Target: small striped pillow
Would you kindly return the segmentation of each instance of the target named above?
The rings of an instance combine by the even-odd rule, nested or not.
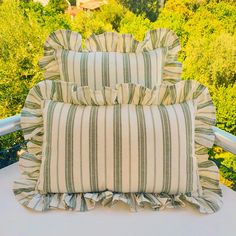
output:
[[[79,83],[81,86],[88,85],[93,89],[102,89],[102,85],[114,87],[115,83],[138,83],[146,87],[151,88],[163,82],[170,84],[174,84],[180,80],[182,69],[182,65],[178,60],[178,52],[180,49],[180,44],[179,39],[173,31],[163,28],[147,31],[142,42],[135,40],[134,36],[130,34],[119,34],[115,32],[107,32],[97,35],[92,35],[85,40],[83,49],[82,44],[82,38],[79,33],[68,30],[58,30],[50,34],[44,45],[44,57],[39,60],[39,65],[44,71],[46,79],[67,81]]]
[[[140,84],[148,88],[151,88],[162,83],[163,64],[165,57],[165,52],[164,48],[159,48],[151,51],[133,53],[111,52],[78,52],[70,50],[57,50],[55,55],[58,65],[60,73],[60,79],[64,81],[77,83],[82,86],[88,86],[93,89],[99,90],[105,86],[114,88],[116,84],[125,83],[135,83]]]
[[[43,104],[43,116],[45,133],[43,143],[42,162],[38,184],[38,190],[44,193],[58,193],[95,192],[108,190],[116,192],[132,193],[139,192],[176,194],[193,192],[197,190],[197,172],[194,146],[195,112],[194,100],[172,105],[156,105],[146,106],[130,104],[119,104],[107,106],[83,106],[47,100]]]

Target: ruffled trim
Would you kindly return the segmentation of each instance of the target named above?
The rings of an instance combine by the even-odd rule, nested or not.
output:
[[[74,85],[71,99],[71,103],[81,105],[108,105],[123,104],[146,105],[169,105],[184,102],[188,100],[196,100],[197,105],[197,109],[195,117],[195,142],[210,148],[214,144],[215,136],[211,126],[215,125],[215,108],[213,105],[208,89],[204,86],[195,81],[181,81],[173,85],[167,85],[163,84],[152,89],[147,88],[137,84],[123,83],[125,84],[118,84],[115,89],[106,86],[103,90],[91,90],[88,86],[81,87],[77,85]]]
[[[211,213],[217,211],[222,204],[221,195],[221,190],[219,186],[219,172],[214,162],[208,160],[207,147],[211,147],[214,142],[214,135],[211,126],[215,124],[215,111],[207,88],[195,81],[182,81],[173,85],[161,85],[153,89],[149,89],[136,84],[123,84],[117,85],[116,89],[108,88],[107,87],[102,90],[94,91],[86,87],[81,87],[76,84],[59,81],[49,81],[42,81],[31,89],[27,97],[26,102],[21,115],[21,123],[24,133],[25,140],[29,140],[27,145],[29,153],[24,153],[20,159],[20,166],[22,173],[22,179],[14,182],[14,192],[19,202],[27,207],[42,210],[57,206],[58,208],[69,209],[91,209],[91,201],[94,208],[96,202],[107,202],[109,194],[113,206],[115,201],[125,201],[129,205],[133,202],[134,208],[142,206],[146,200],[138,201],[136,199],[147,199],[148,204],[153,208],[160,209],[170,206],[172,207],[176,206],[176,199],[185,200],[197,206],[202,213]],[[41,162],[43,131],[43,121],[41,107],[42,100],[51,100],[82,105],[111,105],[115,104],[168,105],[195,99],[197,106],[195,122],[195,155],[197,159],[200,184],[199,189],[202,190],[197,197],[190,194],[173,196],[165,195],[167,199],[164,204],[162,200],[163,195],[138,193],[133,194],[113,193],[107,191],[100,193],[62,194],[40,194],[35,190],[36,188]],[[162,201],[163,204],[155,204]],[[74,204],[78,202],[78,206]]]
[[[45,78],[48,79],[60,79],[59,69],[57,61],[55,59],[55,50],[59,49],[63,49],[77,51],[82,51],[82,38],[80,34],[79,33],[68,30],[61,29],[54,32],[50,34],[46,41],[44,45],[44,57],[39,60],[39,66],[44,70]]]
[[[167,81],[171,83],[175,83],[179,81],[181,77],[182,71],[182,63],[178,61],[178,52],[179,52],[181,48],[179,39],[175,32],[171,30],[163,28],[160,28],[162,29],[152,30],[147,32],[145,38],[147,43],[145,46],[147,51],[148,50],[153,50],[157,48],[162,47],[166,48],[167,51],[164,65],[163,70],[163,81]]]
[[[173,85],[167,85],[163,84],[152,89],[147,88],[137,84],[132,84],[126,83],[117,85],[115,89],[106,86],[103,90],[92,90],[87,86],[82,87],[76,84],[60,81],[44,81],[35,86],[29,93],[24,107],[21,114],[21,125],[24,131],[25,139],[30,140],[38,133],[42,132],[43,122],[43,118],[41,112],[41,102],[44,100],[51,100],[82,105],[108,105],[123,104],[146,105],[169,105],[184,102],[190,100],[196,100],[197,108],[195,116],[195,142],[209,148],[214,144],[215,136],[211,126],[215,125],[215,108],[213,105],[208,89],[204,86],[197,82],[189,80],[190,81],[181,81]],[[34,103],[34,108],[32,109],[32,103]],[[36,140],[38,141],[42,135]],[[34,151],[33,154],[37,154]],[[35,109],[37,107],[40,109]]]
[[[51,209],[56,209],[73,210],[82,212],[94,209],[99,202],[104,206],[114,207],[119,201],[129,206],[131,211],[136,211],[147,206],[155,210],[162,210],[166,208],[170,208],[185,207],[185,201],[186,201],[197,207],[201,213],[213,213],[219,210],[222,204],[222,201],[219,195],[208,190],[204,190],[202,196],[191,196],[191,194],[170,195],[163,193],[159,194],[153,193],[120,193],[107,191],[92,193],[61,193],[63,194],[58,193],[42,194],[34,190],[37,183],[40,165],[40,161],[37,160],[36,165],[34,164],[35,156],[26,152],[27,153],[22,154],[20,161],[20,166],[22,170],[22,179],[14,182],[13,189],[15,195],[20,204],[37,211],[45,211]]]
[[[163,68],[163,80],[166,82],[174,83],[180,80],[180,78],[182,71],[182,64],[177,61],[180,44],[179,39],[173,31],[165,28],[161,28],[155,30],[147,31],[144,40],[140,42],[134,39],[134,36],[130,34],[119,34],[115,32],[108,32],[98,35],[93,34],[85,40],[85,51],[92,52],[100,51],[105,52],[135,53],[153,50],[159,48],[163,48],[165,51],[165,62]],[[49,35],[44,46],[44,57],[39,61],[39,65],[45,72],[45,79],[60,79],[59,68],[54,55],[56,50],[61,49],[76,51],[83,51],[82,46],[82,39],[79,33],[68,30],[57,30]]]
[[[137,41],[132,34],[120,34],[116,32],[107,32],[97,35],[93,34],[88,38],[85,41],[86,50],[93,52],[99,51],[102,52],[114,52],[129,53],[140,52],[144,51],[145,41],[145,40],[141,42]]]
[[[119,34],[115,32],[104,33],[99,35],[94,34],[88,38],[85,42],[86,48],[88,51],[97,52],[95,51],[112,52],[138,52],[149,51],[154,50],[158,48],[164,48],[166,51],[166,56],[164,65],[163,70],[163,81],[174,83],[180,80],[181,75],[182,71],[182,64],[178,60],[178,53],[181,48],[179,39],[175,32],[169,29],[163,28],[152,30],[146,32],[144,40],[140,42],[134,39],[133,35],[129,34]]]

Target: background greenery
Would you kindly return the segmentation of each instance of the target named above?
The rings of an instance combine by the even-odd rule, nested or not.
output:
[[[183,64],[183,79],[191,79],[196,80],[208,87],[210,91],[217,110],[217,127],[236,135],[236,17],[236,3],[232,0],[169,0],[165,1],[139,0],[110,0],[108,4],[95,11],[80,11],[73,20],[64,10],[68,7],[64,0],[51,0],[46,7],[32,1],[5,0],[0,2],[0,102],[0,119],[19,113],[30,88],[39,81],[43,79],[43,75],[37,63],[43,52],[43,45],[49,33],[60,28],[69,29],[80,32],[84,39],[93,33],[101,33],[107,31],[114,31],[134,34],[138,40],[142,40],[147,30],[162,27],[166,27],[175,31],[180,38],[182,49],[179,55],[179,59]],[[230,169],[236,171],[236,157],[223,152],[214,153],[213,157]],[[22,142],[22,136],[18,134],[13,134],[0,138],[0,146],[2,150],[11,146],[16,142]],[[223,176],[236,183],[236,175],[228,176],[228,169],[221,170]],[[0,159],[8,158],[5,152],[0,152]],[[160,7],[160,2],[165,2],[164,6]]]

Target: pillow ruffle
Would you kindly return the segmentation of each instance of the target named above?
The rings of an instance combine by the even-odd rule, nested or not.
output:
[[[170,105],[184,102],[188,100],[197,100],[197,108],[195,126],[195,142],[208,147],[213,147],[215,137],[211,126],[215,125],[215,110],[207,88],[195,81],[181,81],[173,85],[165,85],[163,84],[152,89],[147,88],[137,84],[123,83],[125,84],[118,84],[115,89],[106,86],[103,90],[91,90],[88,86],[82,87],[74,85],[71,99],[71,103],[81,105],[108,105],[123,104],[146,105]]]
[[[54,32],[49,35],[44,45],[44,56],[39,61],[39,66],[44,70],[45,78],[48,79],[59,79],[60,77],[58,64],[56,60],[55,59],[55,50],[60,49],[64,49],[76,51],[82,51],[82,38],[80,34],[79,33],[68,30],[61,29]]]
[[[22,154],[20,161],[20,167],[25,178],[14,182],[13,191],[19,203],[31,209],[38,211],[45,211],[51,209],[57,209],[72,210],[84,212],[93,209],[99,202],[104,206],[108,206],[112,207],[119,202],[121,202],[129,206],[131,211],[137,211],[141,208],[147,206],[155,210],[162,210],[166,208],[170,208],[185,207],[185,200],[198,208],[201,213],[213,213],[219,210],[222,204],[221,198],[218,194],[208,190],[203,190],[202,195],[200,196],[193,196],[186,194],[174,195],[150,193],[120,193],[107,191],[92,193],[59,193],[41,194],[35,191],[35,185],[36,187],[40,166],[40,161],[36,158],[35,162],[35,155],[27,153]]]
[[[140,42],[134,39],[134,36],[130,34],[119,34],[115,32],[108,32],[98,35],[93,34],[85,40],[85,50],[82,49],[82,39],[79,33],[68,30],[58,30],[50,34],[45,43],[44,48],[44,57],[39,60],[39,65],[45,72],[45,79],[59,79],[59,70],[58,65],[55,59],[55,50],[60,49],[65,49],[80,52],[84,51],[93,52],[99,51],[108,52],[135,53],[153,50],[159,48],[163,48],[165,51],[165,61],[163,69],[163,80],[166,82],[174,83],[180,80],[180,78],[182,71],[182,64],[177,61],[180,44],[179,39],[174,31],[164,28],[148,31],[147,30],[144,40]]]
[[[173,85],[161,85],[152,89],[149,89],[136,84],[120,84],[114,89],[106,87],[102,90],[94,91],[87,87],[81,87],[76,84],[59,81],[42,81],[31,89],[27,97],[21,116],[21,123],[23,130],[25,139],[29,140],[27,145],[28,153],[23,154],[20,159],[20,167],[22,171],[22,179],[14,182],[14,192],[19,202],[27,207],[39,210],[44,210],[53,207],[68,209],[86,210],[94,207],[96,202],[101,201],[103,205],[106,201],[113,203],[117,201],[122,201],[127,203],[133,209],[143,206],[145,202],[155,209],[161,209],[166,207],[185,206],[181,201],[185,200],[197,206],[202,213],[212,213],[218,210],[222,204],[221,195],[221,190],[219,186],[219,175],[217,167],[213,162],[208,160],[207,148],[213,145],[215,136],[211,128],[215,123],[215,110],[213,105],[207,88],[195,81],[181,81]],[[201,190],[198,196],[192,194],[178,195],[165,195],[163,202],[163,194],[135,193],[130,194],[122,193],[114,193],[107,191],[99,193],[61,194],[40,194],[35,190],[36,188],[41,162],[42,154],[43,132],[43,120],[41,108],[41,102],[45,99],[81,105],[104,105],[125,104],[148,105],[169,105],[195,99],[197,106],[195,122],[195,153],[198,163],[198,169],[200,184],[199,189]],[[112,197],[107,198],[108,195]]]

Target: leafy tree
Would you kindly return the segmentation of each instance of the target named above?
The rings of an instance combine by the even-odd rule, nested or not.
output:
[[[28,2],[22,2],[22,0],[19,4],[20,7],[22,12],[26,18],[31,17],[32,19],[32,17],[39,23],[41,27],[47,31],[51,32],[61,28],[66,29],[70,29],[70,19],[69,15],[65,14],[64,15],[64,10],[63,12],[59,11],[55,8],[50,5],[46,5],[44,8],[39,2],[35,2],[32,0],[28,0]]]
[[[216,106],[217,118],[217,126],[222,129],[236,135],[236,83],[232,84],[234,85],[229,85],[228,87],[222,86],[216,87],[212,86],[211,85],[210,90],[212,94],[212,98],[215,106]]]
[[[156,28],[161,27],[166,27],[174,30],[180,38],[182,49],[180,55],[180,59],[183,64],[183,71],[182,78],[196,80],[209,87],[217,112],[217,126],[236,135],[235,111],[236,97],[235,85],[236,81],[236,62],[235,58],[236,52],[236,4],[229,1],[222,1],[172,0],[166,2],[165,6],[160,13],[158,19],[154,24]]]
[[[143,40],[145,33],[153,27],[152,24],[148,19],[143,17],[144,16],[138,15],[138,16],[131,12],[127,12],[124,16],[120,23],[120,25],[119,32],[122,33],[133,34],[137,40]]]
[[[100,34],[107,31],[112,31],[112,26],[110,23],[98,20],[98,17],[92,12],[90,12],[80,11],[76,16],[74,20],[71,24],[71,29],[80,33],[84,39],[88,37],[93,33],[98,34]]]
[[[164,1],[158,0],[120,0],[120,2],[132,12],[137,15],[143,15],[151,21],[155,21],[157,18],[160,6],[162,5]]]
[[[83,37],[84,39],[91,35],[92,33],[99,34],[108,31],[119,31],[121,21],[124,17],[127,10],[123,8],[123,6],[119,4],[114,0],[110,0],[108,5],[104,5],[98,10],[85,12],[87,11],[81,11],[76,15],[75,19],[71,22],[71,26],[74,31],[78,31]]]
[[[64,13],[64,12],[68,7],[68,2],[67,4],[66,0],[49,0],[49,2],[47,6],[53,10],[63,13]]]
[[[1,99],[0,107],[1,113],[0,118],[2,118],[19,113],[24,103],[28,90],[37,82],[43,79],[43,75],[38,66],[38,60],[42,53],[43,40],[47,37],[48,32],[42,29],[35,19],[30,17],[26,18],[18,7],[13,1],[9,0],[4,2],[0,7],[0,16],[1,14],[0,23],[1,27],[0,36],[0,101]]]

